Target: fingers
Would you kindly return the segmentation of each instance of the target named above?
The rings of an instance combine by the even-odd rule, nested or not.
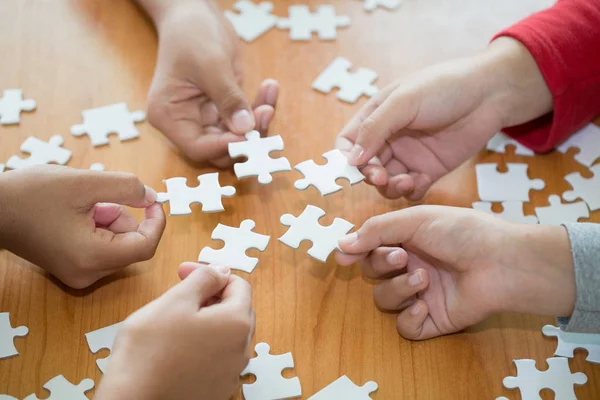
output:
[[[139,208],[145,208],[156,202],[156,192],[152,189],[144,185],[135,175],[127,173],[113,172],[82,171],[80,177],[81,180],[77,181],[80,191],[85,194],[91,206],[100,203],[114,203]]]
[[[390,311],[396,311],[404,308],[403,305],[419,292],[427,288],[429,281],[429,277],[426,271],[421,268],[410,273],[403,274],[384,281],[375,287],[374,292],[374,299],[377,306],[382,309]]]
[[[275,113],[275,109],[269,105],[262,105],[257,107],[254,111],[255,119],[257,121],[256,125],[256,129],[260,132],[263,137],[267,135],[268,130],[269,126],[273,119]]]
[[[372,251],[367,258],[365,258],[361,264],[361,271],[365,277],[375,279],[382,279],[391,274],[398,273],[407,266],[408,258],[408,254],[404,249],[397,247],[381,247]]]
[[[201,264],[185,263],[180,266],[180,276],[184,275],[184,279],[170,290],[171,295],[186,302],[191,307],[195,310],[199,309],[212,298],[219,295],[228,284],[231,276],[230,268],[222,266],[213,267]]]
[[[250,284],[243,279],[237,276],[232,276],[230,281],[221,294],[221,302],[213,307],[218,308],[227,308],[236,312],[241,312],[245,314],[252,315],[253,311],[252,306],[252,292]]]
[[[138,228],[138,223],[128,211],[125,207],[116,204],[106,203],[99,203],[94,208],[94,219],[97,227],[107,229],[114,233],[122,233],[136,231]]]
[[[266,79],[260,85],[257,97],[256,97],[252,108],[255,109],[262,105],[268,105],[275,109],[278,100],[280,87],[278,82],[273,79]]]
[[[397,330],[401,336],[409,340],[424,340],[440,336],[443,334],[436,325],[429,314],[427,303],[422,300],[417,300],[411,306],[400,313],[397,319]]]

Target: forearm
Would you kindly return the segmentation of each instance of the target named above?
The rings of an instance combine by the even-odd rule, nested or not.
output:
[[[186,13],[188,10],[193,9],[200,3],[203,5],[207,5],[212,8],[218,8],[218,7],[213,0],[134,0],[148,15],[152,20],[156,28],[160,34],[160,29],[166,19],[175,12],[179,12]]]

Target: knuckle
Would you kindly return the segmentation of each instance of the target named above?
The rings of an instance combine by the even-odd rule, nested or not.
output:
[[[377,124],[375,120],[372,116],[367,116],[360,125],[358,129],[358,137],[361,138],[368,138],[375,134],[375,130]]]

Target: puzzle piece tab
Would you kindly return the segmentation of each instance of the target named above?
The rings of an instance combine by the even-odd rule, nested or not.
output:
[[[548,200],[551,206],[543,207],[536,207],[535,211],[540,223],[550,225],[556,225],[560,226],[564,223],[575,223],[581,218],[589,218],[589,210],[585,202],[581,202],[565,204],[563,203],[558,195],[551,195]]]
[[[246,368],[242,371],[241,376],[252,374],[256,376],[256,381],[252,384],[245,384],[241,387],[245,400],[287,399],[299,398],[302,394],[300,380],[296,377],[287,379],[282,376],[282,371],[289,368],[294,368],[294,361],[291,353],[287,353],[280,355],[270,355],[270,346],[266,343],[259,343],[254,347],[258,356],[250,360]]]
[[[33,111],[36,107],[36,103],[34,100],[30,99],[23,100],[23,94],[21,89],[11,89],[3,91],[3,96],[0,100],[0,124],[8,125],[9,124],[15,124],[20,122],[20,113],[23,111]]]
[[[371,400],[370,394],[374,392],[379,388],[376,382],[372,381],[367,382],[361,387],[355,384],[345,375],[344,375],[308,399],[309,400],[335,400],[339,399],[348,400]]]
[[[7,162],[5,167],[12,169],[20,169],[36,165],[40,165],[54,163],[61,165],[65,165],[70,159],[72,155],[71,151],[61,147],[64,141],[61,135],[55,135],[50,138],[49,142],[45,142],[35,137],[29,136],[23,143],[20,148],[22,152],[31,154],[29,158],[22,158],[14,154]]]
[[[311,13],[308,5],[294,5],[289,7],[289,18],[280,18],[277,24],[279,29],[290,29],[290,38],[293,40],[311,40],[313,32],[316,32],[321,40],[333,40],[337,38],[337,27],[346,27],[350,25],[350,18],[347,16],[336,16],[334,5],[320,5],[315,13]]]
[[[85,334],[89,349],[94,354],[103,349],[112,350],[113,343],[119,330],[122,325],[122,322],[120,322]],[[101,372],[105,374],[110,355],[103,359],[98,359],[96,363]]]
[[[313,89],[323,93],[330,93],[333,88],[339,88],[337,94],[337,98],[348,103],[355,103],[360,96],[364,95],[370,97],[376,94],[379,89],[373,83],[377,78],[377,74],[372,70],[364,68],[359,68],[355,73],[350,73],[349,70],[353,65],[350,61],[342,57],[337,57],[317,78],[312,85]]]
[[[126,103],[115,104],[82,111],[84,123],[72,126],[71,131],[72,135],[79,137],[84,134],[88,135],[93,146],[100,146],[109,144],[108,136],[112,133],[116,133],[121,141],[127,141],[141,136],[134,123],[144,121],[146,114],[142,111],[129,112]]]
[[[537,224],[538,220],[536,216],[530,215],[524,215],[523,208],[523,202],[519,201],[507,201],[502,203],[503,211],[500,213],[496,213],[492,211],[492,203],[488,202],[476,202],[472,204],[472,208],[504,219],[511,222],[527,224]]]
[[[236,192],[235,188],[231,186],[222,187],[219,182],[218,173],[210,173],[198,176],[199,186],[195,187],[188,187],[186,183],[188,179],[181,177],[171,178],[163,181],[167,188],[167,193],[158,193],[157,198],[157,202],[162,203],[169,201],[170,205],[170,215],[188,215],[192,213],[190,206],[193,203],[202,203],[202,212],[218,212],[224,210],[221,197],[232,197]]]
[[[390,10],[398,8],[402,4],[402,0],[360,0],[364,2],[364,9],[370,12],[374,10],[378,7],[382,7]]]
[[[326,214],[322,209],[308,204],[300,216],[296,217],[290,214],[283,214],[280,219],[281,224],[290,227],[284,235],[278,239],[286,245],[297,249],[302,241],[307,240],[311,241],[313,245],[308,251],[308,255],[325,263],[331,252],[338,248],[338,241],[350,231],[354,226],[353,224],[340,218],[336,218],[331,226],[323,226],[317,221]]]
[[[585,201],[592,212],[600,209],[600,164],[597,164],[588,169],[595,175],[589,179],[583,178],[579,172],[568,174],[565,179],[571,186],[574,190],[564,192],[562,196],[566,201],[573,201],[579,198]]]
[[[246,134],[246,141],[240,142],[229,143],[228,147],[229,155],[234,159],[245,155],[248,159],[246,162],[234,164],[234,171],[238,179],[251,176],[257,176],[260,184],[267,184],[272,181],[272,177],[271,173],[278,172],[291,171],[291,167],[289,161],[284,157],[274,159],[270,157],[269,153],[275,151],[280,151],[284,149],[284,145],[283,140],[280,135],[265,138],[261,138],[259,131],[253,131]]]
[[[13,329],[10,322],[10,316],[8,312],[2,312],[0,315],[0,359],[12,357],[18,355],[19,353],[15,346],[13,341],[15,337],[23,337],[28,334],[29,330],[26,326],[21,326]]]
[[[513,201],[518,201],[529,202],[529,193],[530,189],[541,190],[545,187],[544,181],[540,179],[529,179],[527,172],[528,168],[527,164],[507,163],[508,172],[504,173],[500,173],[497,169],[498,165],[494,163],[476,164],[476,171],[478,190],[479,196],[481,200],[494,202]]]
[[[600,158],[600,127],[594,124],[588,124],[587,126],[574,134],[557,148],[558,151],[565,153],[571,148],[576,148],[580,150],[574,157],[575,160],[586,167],[591,167],[596,160]]]
[[[323,165],[317,165],[313,160],[309,160],[302,162],[295,166],[295,169],[301,172],[306,178],[295,181],[295,188],[299,190],[304,190],[311,185],[315,186],[323,196],[339,191],[343,188],[335,182],[337,179],[342,178],[349,180],[352,185],[360,182],[365,179],[364,175],[355,167],[350,165],[346,157],[339,150],[335,149],[327,152],[322,156],[327,160],[327,164]]]
[[[229,11],[225,11],[225,16],[230,22],[239,37],[245,41],[250,42],[262,35],[275,26],[278,18],[271,14],[273,7],[272,2],[262,2],[258,5],[248,0],[240,0],[235,3],[233,7],[240,14]]]
[[[229,266],[230,268],[244,271],[251,274],[258,262],[258,258],[249,257],[245,254],[248,249],[255,248],[263,252],[269,244],[270,236],[259,234],[253,231],[256,223],[250,219],[242,221],[239,228],[218,224],[210,237],[214,240],[221,240],[226,244],[222,249],[216,250],[209,247],[203,248],[197,261],[202,262]]]
[[[554,355],[563,357],[574,358],[574,350],[581,349],[587,350],[588,353],[586,361],[593,363],[600,364],[600,334],[575,333],[563,331],[559,328],[551,325],[547,325],[543,327],[542,331],[545,336],[552,336],[558,338],[558,344]]]
[[[62,375],[58,375],[47,382],[43,387],[52,394],[44,400],[89,400],[85,394],[85,393],[94,387],[94,383],[92,379],[84,379],[77,385],[72,384]],[[23,400],[40,400],[35,394],[31,394]]]
[[[487,144],[487,150],[497,153],[506,154],[506,147],[511,145],[515,147],[515,154],[522,156],[532,156],[535,154],[534,151],[529,149],[510,137],[499,131]]]

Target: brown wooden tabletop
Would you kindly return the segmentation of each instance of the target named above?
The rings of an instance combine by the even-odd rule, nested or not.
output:
[[[33,265],[5,251],[0,251],[0,311],[10,311],[13,326],[28,325],[30,334],[15,341],[21,355],[0,362],[0,392],[21,398],[33,392],[45,399],[44,382],[59,374],[76,383],[85,378],[102,379],[94,361],[109,353],[90,354],[83,334],[120,321],[179,281],[176,272],[179,262],[196,259],[202,247],[215,244],[209,237],[217,223],[236,226],[247,217],[257,221],[257,231],[273,236],[253,275],[239,273],[252,284],[257,321],[255,340],[269,342],[273,353],[293,352],[296,369],[283,375],[300,377],[305,399],[344,374],[360,385],[372,379],[380,384],[374,399],[494,399],[501,395],[519,400],[519,393],[502,388],[502,377],[516,374],[512,359],[532,358],[545,370],[545,359],[552,356],[556,342],[541,335],[541,327],[554,319],[525,315],[498,315],[462,333],[423,342],[404,341],[395,330],[395,315],[379,312],[372,300],[372,285],[361,278],[358,266],[340,267],[331,259],[326,265],[307,257],[308,242],[295,251],[276,241],[287,229],[278,222],[283,213],[299,214],[308,203],[328,210],[324,225],[339,216],[359,226],[369,217],[410,205],[405,200],[387,201],[365,184],[360,184],[324,198],[313,188],[297,192],[292,183],[301,176],[297,171],[275,175],[273,184],[262,186],[254,179],[238,181],[230,170],[221,173],[222,183],[235,185],[238,195],[225,201],[226,212],[204,215],[197,206],[191,216],[170,217],[157,254],[151,261],[134,265],[84,291],[70,290]],[[194,180],[196,176],[214,169],[188,164],[170,142],[146,122],[139,124],[141,139],[122,143],[113,135],[109,146],[94,148],[87,137],[76,138],[69,134],[71,125],[81,122],[80,110],[125,101],[132,110],[143,109],[155,63],[157,39],[151,24],[131,2],[123,0],[4,1],[0,15],[0,89],[19,88],[37,101],[37,111],[22,114],[20,125],[0,127],[0,162],[19,152],[20,143],[30,134],[45,140],[56,133],[65,136],[65,147],[73,151],[70,167],[87,168],[94,162],[102,162],[108,170],[134,172],[148,185],[163,190],[162,179],[179,176]],[[552,3],[548,0],[407,0],[395,13],[380,9],[367,14],[358,0],[332,0],[338,11],[352,17],[351,27],[338,30],[337,41],[291,42],[286,31],[273,30],[243,48],[246,75],[244,89],[252,95],[263,78],[272,77],[281,81],[282,95],[271,131],[284,137],[287,157],[293,165],[307,159],[317,159],[332,147],[335,136],[362,104],[349,105],[310,89],[312,81],[335,56],[346,56],[358,66],[378,71],[380,87],[422,66],[482,49],[495,32]],[[571,157],[557,153],[527,158],[515,156],[512,151],[506,156],[482,152],[478,160],[528,162],[530,176],[546,180],[546,190],[532,193],[526,212],[532,215],[534,206],[546,205],[548,196],[568,189],[564,174],[582,169]],[[439,182],[422,202],[469,207],[477,198],[473,160]],[[585,353],[579,352],[570,363],[572,370],[586,372],[589,383],[575,390],[581,400],[600,398],[600,366],[585,362]],[[287,1],[275,1],[275,14],[286,15]],[[594,212],[590,220],[600,222],[600,212]],[[552,392],[544,392],[544,399],[554,398]],[[223,1],[223,7],[230,7],[233,1]],[[319,4],[312,0],[295,3]]]

